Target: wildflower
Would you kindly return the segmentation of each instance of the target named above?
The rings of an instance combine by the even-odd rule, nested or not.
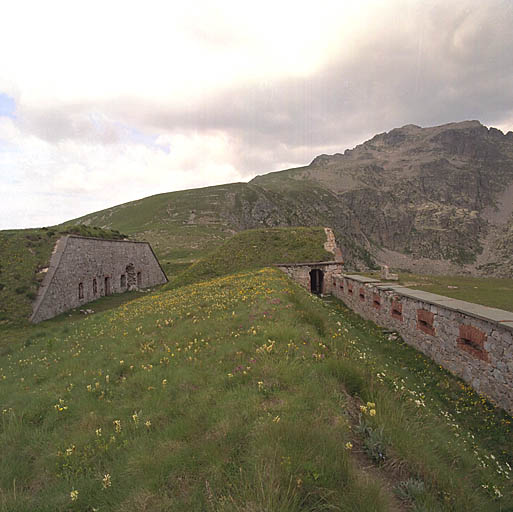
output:
[[[151,426],[151,421],[149,420],[148,419],[145,423],[146,428],[149,429]]]
[[[367,406],[361,405],[360,406],[360,411],[364,413],[368,412],[367,411]]]
[[[350,441],[345,444],[345,448],[348,450],[351,450],[353,447],[353,445]]]
[[[276,416],[273,418],[273,422],[277,423],[280,422],[280,418],[281,420],[280,416]]]
[[[367,404],[366,404],[368,408],[372,409],[376,407],[376,404],[373,402],[367,402]]]
[[[374,409],[370,409],[369,414],[371,416],[375,416],[376,414],[376,410]]]
[[[72,492],[71,490],[70,495],[71,501],[77,501],[79,493],[79,491],[78,490],[72,489]]]
[[[103,490],[108,488],[111,487],[112,483],[111,481],[111,477],[109,473],[106,473],[103,478],[102,481]]]
[[[116,433],[120,433],[121,431],[121,420],[114,420],[113,423],[114,424]]]
[[[163,379],[162,382],[162,386],[164,386],[164,388],[167,384],[167,379]]]
[[[135,413],[132,416],[133,422],[134,420],[135,425],[138,425],[139,421],[139,417],[137,412],[133,412]]]
[[[90,384],[86,386],[88,392],[91,392],[92,391],[92,387]]]
[[[71,456],[75,450],[75,445],[72,445],[72,446],[66,449],[66,456]]]
[[[102,433],[102,429],[101,428],[97,428],[95,432],[97,437],[101,437]]]
[[[260,391],[264,388],[264,384],[263,381],[258,381],[257,386],[258,384],[258,390]]]

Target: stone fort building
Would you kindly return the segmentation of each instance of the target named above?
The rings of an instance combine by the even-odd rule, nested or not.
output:
[[[42,284],[33,305],[33,312],[30,320],[35,323],[51,318],[67,310],[81,306],[102,296],[143,288],[166,283],[168,280],[149,243],[123,240],[110,240],[68,235],[59,239],[55,246]]]

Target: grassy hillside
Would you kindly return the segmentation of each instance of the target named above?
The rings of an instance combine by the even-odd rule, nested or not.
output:
[[[314,226],[329,226],[335,229],[338,240],[342,247],[346,261],[360,262],[366,267],[373,268],[374,261],[364,246],[366,239],[347,235],[347,229],[340,230],[336,227],[352,223],[347,208],[340,205],[339,197],[314,181],[287,179],[296,172],[292,170],[282,173],[272,173],[283,177],[272,187],[266,180],[261,187],[258,180],[253,183],[239,183],[161,194],[117,206],[70,221],[124,231],[133,238],[150,242],[167,274],[171,278],[218,247],[235,233],[249,229],[281,227]]]
[[[240,229],[237,225],[236,219],[241,216],[236,204],[236,198],[243,199],[248,193],[247,184],[236,183],[232,184],[159,194],[120,205],[72,220],[71,223],[81,223],[119,230],[133,238],[150,242],[168,276],[173,276],[201,257],[205,251],[213,249]]]
[[[243,270],[265,267],[277,263],[303,262],[314,261],[329,261],[334,259],[334,255],[323,248],[327,238],[323,227],[310,228],[299,227],[293,228],[257,229],[244,231],[235,235],[202,259],[171,280],[169,286],[179,286],[205,280]]]
[[[58,238],[65,234],[76,234],[104,238],[121,238],[125,236],[115,231],[77,225],[69,225],[65,227],[0,231],[0,328],[27,321],[32,311],[31,305],[36,296],[38,288],[44,277],[43,268],[48,266],[51,253]]]
[[[20,331],[15,343],[0,348],[0,511],[40,511],[295,511],[489,511],[508,510],[513,506],[511,418],[493,408],[463,384],[407,346],[348,312],[339,302],[323,302],[292,283],[279,270],[264,270],[242,273],[141,298],[113,310],[78,319],[59,318]]]

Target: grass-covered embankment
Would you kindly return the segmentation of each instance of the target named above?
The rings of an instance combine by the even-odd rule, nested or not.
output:
[[[0,329],[22,323],[26,323],[32,311],[31,305],[36,296],[38,288],[45,275],[40,271],[48,266],[51,254],[57,240],[65,234],[74,234],[93,237],[114,239],[125,237],[118,232],[94,227],[79,225],[70,225],[65,227],[54,227],[48,228],[0,231]]]
[[[461,383],[411,349],[347,312],[338,302],[326,303],[299,288],[278,271],[268,269],[225,277],[145,297],[110,311],[67,322],[53,320],[19,332],[19,342],[3,349],[0,359],[0,453],[0,511],[114,510],[233,511],[308,511],[329,510],[362,511],[412,510],[489,511],[506,510],[513,505],[510,477],[511,452],[511,418],[493,410]]]
[[[323,227],[296,227],[294,228],[272,228],[248,230],[238,233],[226,241],[222,245],[206,255],[200,260],[175,277],[170,279],[170,287],[181,286],[230,274],[237,271],[261,268],[278,263],[288,263],[332,260],[335,256],[323,248],[326,241],[326,234]]]

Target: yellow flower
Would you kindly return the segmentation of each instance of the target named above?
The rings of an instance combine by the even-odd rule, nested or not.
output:
[[[376,415],[376,411],[375,409],[371,409],[369,412],[370,416],[374,416]]]
[[[371,409],[375,408],[376,406],[377,405],[373,402],[367,402],[367,407]]]
[[[111,487],[112,483],[111,481],[111,477],[109,473],[106,473],[103,478],[102,481],[103,488],[106,489],[110,487]]]
[[[360,408],[361,412],[366,413],[367,411],[367,407],[363,405],[361,405]]]
[[[121,431],[121,420],[114,420],[113,423],[115,427],[115,431],[118,433],[122,432]]]
[[[347,450],[351,450],[353,448],[353,444],[351,442],[347,442],[345,445],[345,447]]]
[[[280,422],[280,418],[281,420],[280,416],[276,416],[273,418],[273,422],[277,423]]]
[[[150,429],[149,428],[151,427],[151,421],[149,420],[148,419],[145,423],[146,428]]]
[[[79,491],[74,489],[70,492],[70,495],[71,501],[76,501],[78,499]]]

